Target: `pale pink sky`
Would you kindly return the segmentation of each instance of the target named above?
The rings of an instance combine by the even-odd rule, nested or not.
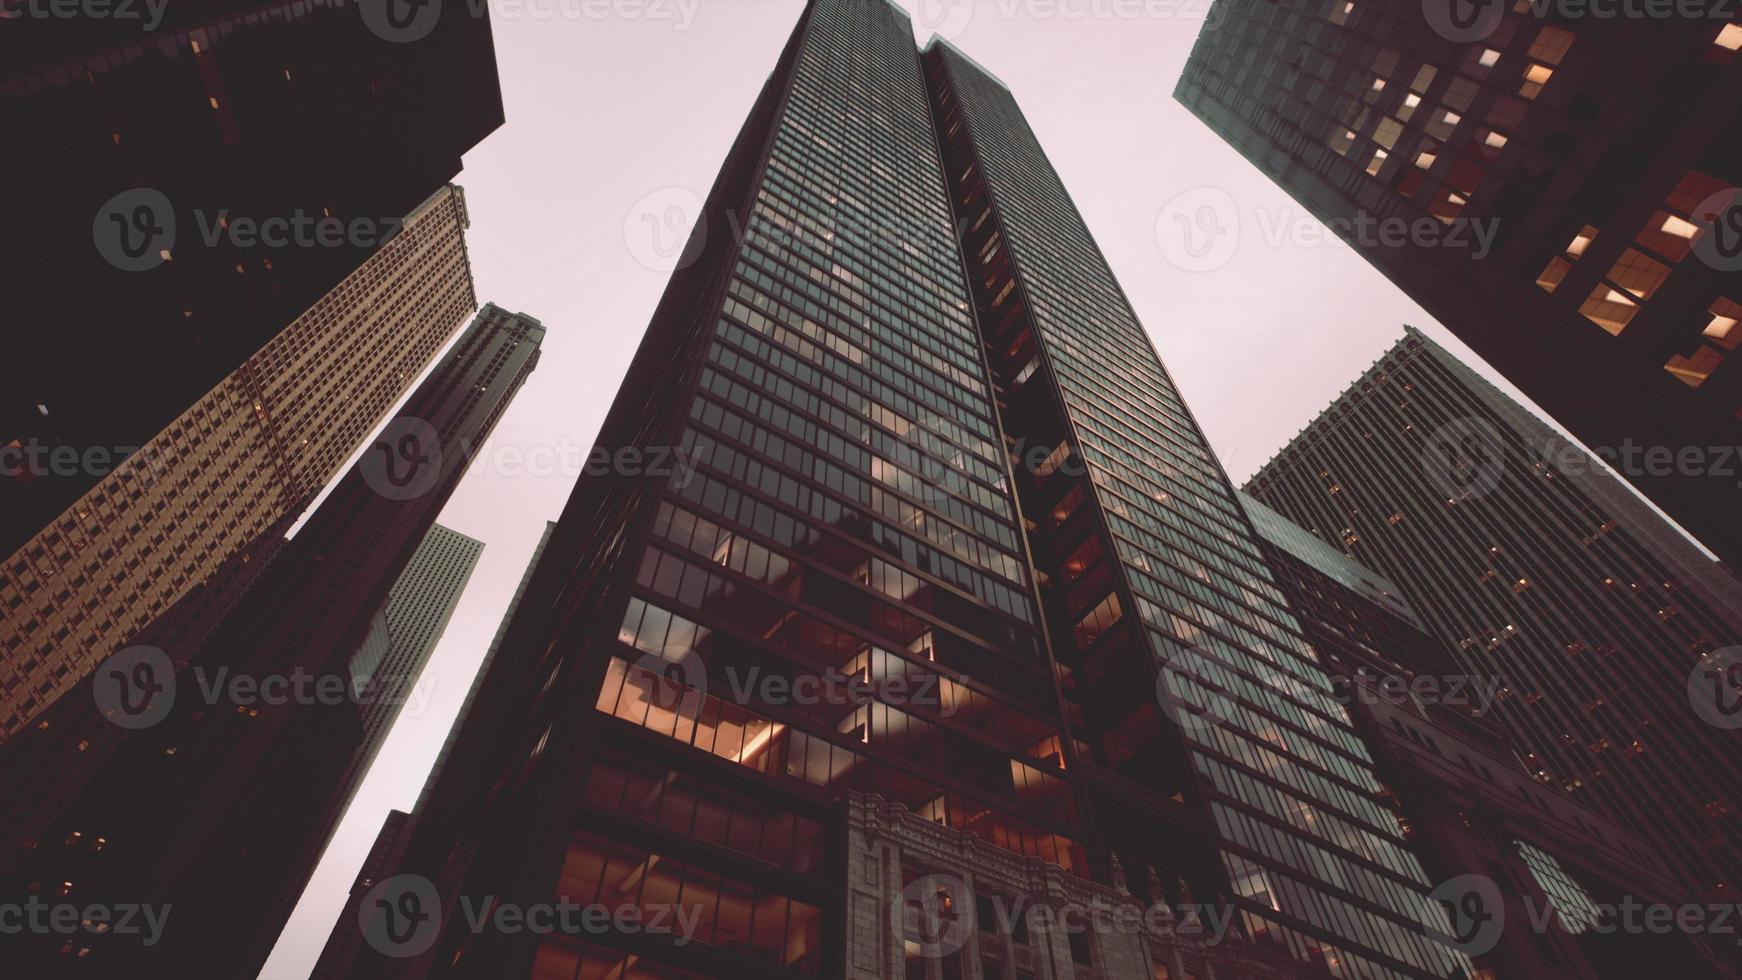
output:
[[[507,124],[466,157],[462,175],[472,221],[469,243],[480,299],[539,317],[549,329],[540,366],[498,426],[493,448],[462,483],[440,521],[488,543],[476,573],[421,682],[430,702],[398,722],[261,976],[270,980],[305,980],[388,808],[410,809],[547,520],[557,517],[578,473],[528,474],[539,453],[585,455],[668,278],[653,232],[673,206],[693,215],[803,7],[793,0],[491,0]],[[1320,233],[1316,222],[1170,98],[1208,0],[902,0],[901,6],[927,5],[915,27],[921,41],[939,29],[1011,87],[1233,480],[1242,483],[1413,324],[1476,364],[1470,353],[1352,251]],[[1168,257],[1181,254],[1156,228],[1170,202],[1215,203],[1225,227],[1240,225],[1238,247],[1213,271],[1186,271]]]

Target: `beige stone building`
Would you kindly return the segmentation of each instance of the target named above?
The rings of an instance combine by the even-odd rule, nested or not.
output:
[[[401,232],[155,437],[123,460],[90,491],[0,565],[0,740],[7,739],[264,530],[301,508],[330,481],[465,322],[477,305],[463,231],[469,226],[463,190],[448,184],[409,214]]]
[[[1243,938],[1231,908],[1210,898],[1173,905],[1144,903],[1123,883],[1111,888],[1073,875],[1040,858],[1025,857],[920,817],[877,796],[853,793],[847,805],[847,980],[1115,980],[1282,980],[1314,975],[1300,964]]]

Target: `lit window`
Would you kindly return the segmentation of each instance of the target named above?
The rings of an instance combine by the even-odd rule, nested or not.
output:
[[[1396,141],[1402,132],[1402,125],[1390,118],[1380,120],[1374,134],[1374,141],[1389,150],[1395,148]]]
[[[1532,63],[1525,73],[1525,80],[1520,89],[1520,95],[1534,100],[1553,75],[1552,69],[1542,65]]]
[[[1332,14],[1330,19],[1333,24],[1341,25],[1346,23],[1355,6],[1353,2],[1346,1],[1339,4],[1334,4]]]
[[[1558,287],[1572,267],[1571,263],[1560,257],[1554,257],[1536,279],[1536,284],[1546,291],[1552,293]]]
[[[1382,91],[1386,85],[1386,81],[1381,78],[1375,78],[1371,85],[1371,90],[1375,92]]]
[[[1415,161],[1416,166],[1422,169],[1430,169],[1436,161],[1437,157],[1435,152],[1430,150],[1419,153]]]
[[[1574,238],[1565,250],[1565,254],[1575,259],[1582,256],[1589,245],[1594,239],[1598,232],[1594,227],[1586,225]]]
[[[1599,283],[1581,307],[1579,312],[1611,335],[1619,335],[1626,327],[1638,312],[1638,303],[1630,296],[1606,284]]]
[[[1629,293],[1641,300],[1648,300],[1668,277],[1670,271],[1668,267],[1633,248],[1628,248],[1609,272],[1607,278],[1619,285]]]
[[[1477,61],[1482,67],[1493,67],[1498,61],[1500,57],[1500,52],[1492,48],[1485,48]]]
[[[1389,156],[1384,149],[1376,148],[1372,158],[1366,170],[1370,175],[1377,176]]]
[[[1673,355],[1664,366],[1665,370],[1690,387],[1699,388],[1736,348],[1742,345],[1742,327],[1737,326],[1742,319],[1742,305],[1721,297],[1709,310],[1712,318],[1702,332],[1700,345],[1691,355]]]
[[[1734,52],[1742,48],[1742,25],[1734,24],[1727,24],[1721,30],[1714,43],[1717,47]]]
[[[1573,33],[1557,27],[1544,26],[1529,50],[1529,56],[1534,59],[1556,65],[1560,63],[1572,45],[1575,38]]]
[[[1492,130],[1487,130],[1483,137],[1483,144],[1489,148],[1497,150],[1504,147],[1508,140],[1504,135]]]

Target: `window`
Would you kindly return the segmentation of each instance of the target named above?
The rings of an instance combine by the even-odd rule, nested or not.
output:
[[[1518,93],[1527,99],[1536,99],[1553,74],[1553,70],[1544,65],[1531,63],[1526,70],[1523,83]]]
[[[1638,303],[1628,295],[1600,282],[1581,306],[1580,313],[1612,335],[1619,335],[1638,312]]]
[[[1562,256],[1553,258],[1539,275],[1536,281],[1538,286],[1551,293],[1555,291],[1572,267],[1572,263],[1582,256],[1598,234],[1598,230],[1593,226],[1585,225],[1573,238],[1565,248]]]
[[[1333,0],[1330,20],[1332,24],[1341,25],[1346,23],[1355,6],[1352,0]]]
[[[1708,54],[1708,61],[1727,62],[1733,59],[1738,49],[1742,49],[1742,25],[1731,23],[1722,27]]]
[[[1702,331],[1700,344],[1691,355],[1673,355],[1664,366],[1667,371],[1692,388],[1699,388],[1736,348],[1742,344],[1742,306],[1726,298],[1719,298],[1709,310],[1711,319]]]

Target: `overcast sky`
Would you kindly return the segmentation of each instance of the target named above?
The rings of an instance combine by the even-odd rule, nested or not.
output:
[[[547,520],[557,517],[578,473],[531,474],[541,455],[581,457],[592,443],[668,277],[668,261],[803,8],[793,0],[490,0],[507,124],[466,157],[462,175],[472,221],[469,244],[480,299],[536,316],[548,326],[542,361],[440,519],[444,525],[487,542],[481,562],[420,684],[428,701],[400,718],[262,975],[269,980],[305,980],[388,808],[410,809]],[[1470,352],[1170,98],[1203,17],[1204,0],[901,0],[908,9],[925,4],[914,26],[920,42],[939,30],[1011,87],[1217,452],[1238,486],[1414,324],[1474,364]],[[1178,214],[1193,228],[1221,228],[1222,236],[1184,241]]]

